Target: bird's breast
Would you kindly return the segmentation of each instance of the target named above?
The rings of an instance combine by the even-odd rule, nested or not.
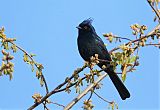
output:
[[[89,61],[91,56],[94,56],[96,53],[94,49],[95,44],[94,39],[90,38],[78,37],[78,49],[81,56],[85,61]]]

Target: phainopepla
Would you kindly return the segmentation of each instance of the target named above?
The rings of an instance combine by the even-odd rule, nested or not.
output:
[[[81,56],[85,61],[90,61],[91,56],[95,56],[95,54],[98,54],[98,58],[104,61],[102,62],[102,61],[98,63],[98,65],[101,69],[104,64],[107,68],[104,71],[108,73],[109,76],[116,88],[119,93],[120,97],[121,95],[122,100],[126,100],[125,99],[130,97],[130,93],[129,92],[113,69],[113,65],[112,67],[109,62],[104,62],[105,61],[112,61],[110,55],[107,50],[106,47],[103,42],[101,38],[97,35],[95,30],[91,23],[92,23],[92,19],[88,19],[86,20],[85,20],[81,23],[79,25],[77,28],[78,28],[78,40],[77,38],[78,45],[78,49]],[[109,68],[108,66],[109,64]]]

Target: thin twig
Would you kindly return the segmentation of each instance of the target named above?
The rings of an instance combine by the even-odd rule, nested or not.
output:
[[[55,93],[65,91],[66,89],[66,87],[65,88],[59,89],[55,91]],[[71,84],[68,86],[67,87],[68,88],[70,88],[78,83],[78,82],[78,81]],[[82,81],[88,77],[85,76],[81,78]],[[100,72],[99,73],[105,70],[102,69],[96,72]],[[93,73],[95,74],[89,74],[92,75],[97,75],[97,73]],[[121,73],[116,73],[119,74],[123,74]]]
[[[37,69],[38,67],[39,66],[35,63],[34,59],[30,56],[31,55],[27,53],[24,49],[19,46],[18,46],[14,43],[12,42],[8,42],[11,43],[13,45],[14,45],[20,50],[24,53],[29,57],[36,67]],[[43,74],[41,76],[44,82],[45,87],[46,91],[46,94],[50,92],[49,91],[47,83]]]
[[[34,104],[26,110],[32,110],[36,107],[42,103],[49,97],[53,94],[66,90],[66,88],[62,89],[59,88],[63,87],[66,83],[67,85],[68,81],[72,79],[73,77],[74,79],[75,74],[77,74],[84,70],[87,66],[88,65],[84,65],[83,67],[76,70],[73,75],[66,80],[62,83],[59,85],[54,89],[43,97],[40,102]],[[68,86],[70,87],[74,86],[72,85]]]
[[[154,46],[160,46],[160,43],[156,44],[144,44],[147,46],[151,46],[149,45]]]
[[[65,106],[61,104],[55,102],[51,102],[51,103],[59,106],[64,108]]]
[[[102,74],[104,75],[99,76],[97,80],[93,83],[88,86],[85,90],[74,99],[64,108],[64,110],[68,110],[73,106],[85,95],[97,84],[103,79],[107,76],[107,73]]]
[[[114,38],[125,39],[123,40],[133,41],[131,39],[123,37],[113,36]]]
[[[158,24],[155,28],[146,35],[141,37],[141,38],[134,40],[131,41],[125,44],[126,45],[128,45],[130,43],[134,43],[138,41],[142,41],[141,40],[149,37],[153,35],[155,35],[155,30],[160,29],[160,24]],[[110,55],[113,51],[115,51],[121,48],[119,47],[117,47],[109,51]]]
[[[91,92],[89,97],[88,100],[88,101],[92,98],[93,92],[91,89],[90,92]],[[93,89],[94,89],[94,88],[93,87]]]
[[[47,104],[43,103],[44,109],[45,110],[49,110],[46,105]]]
[[[93,92],[94,94],[104,101],[111,104],[112,102],[109,101],[105,99],[98,94],[94,91]]]
[[[73,74],[72,75],[70,78],[66,78],[68,79],[61,84],[54,89],[57,90],[59,89],[67,83],[68,83],[68,81],[72,79],[73,77],[74,79],[75,74],[77,74],[84,70],[87,66],[88,65],[85,65],[81,68],[79,68],[73,72],[75,73]]]

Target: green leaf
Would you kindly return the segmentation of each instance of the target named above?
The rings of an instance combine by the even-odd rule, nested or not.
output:
[[[122,81],[124,82],[126,79],[126,73],[123,73],[122,76]]]
[[[117,109],[119,108],[117,103],[115,103],[116,110]]]
[[[80,87],[78,86],[76,86],[76,93],[80,93]]]
[[[156,0],[157,4],[155,5],[159,5],[158,4],[160,1],[160,0]]]
[[[130,63],[130,57],[127,57],[125,60],[126,65],[127,64]]]
[[[36,54],[31,53],[30,56],[32,57],[36,56]]]
[[[32,64],[31,67],[32,72],[34,72],[34,66]]]
[[[123,53],[118,52],[113,55],[116,57],[113,58],[116,63],[114,64],[118,65],[116,64],[121,65],[122,64],[123,58]]]
[[[0,71],[0,76],[2,76],[2,71]]]
[[[12,45],[11,48],[15,54],[15,52],[19,49],[15,46],[17,45]]]
[[[44,81],[42,77],[40,79],[40,85],[43,86],[44,85]]]
[[[122,81],[124,82],[126,80],[126,76],[127,66],[125,63],[124,66],[121,68],[123,68],[122,73]]]
[[[5,42],[3,43],[4,49],[9,50],[8,42]]]
[[[154,40],[154,35],[153,36],[152,34],[151,39]]]
[[[112,43],[113,39],[113,37],[108,37],[109,42]]]
[[[23,58],[24,62],[28,62],[29,60],[27,54],[24,54]]]
[[[13,76],[11,72],[9,75],[9,79],[12,80]]]
[[[121,60],[122,54],[123,53],[118,52],[116,54],[115,52],[115,57],[119,60]]]
[[[31,59],[30,63],[32,72],[34,71],[34,63]]]
[[[5,28],[3,26],[1,29],[2,34],[5,30]]]
[[[7,75],[7,70],[5,68],[3,71],[3,74]]]
[[[138,57],[137,56],[134,56],[130,57],[130,58],[128,63],[132,63],[135,62]]]

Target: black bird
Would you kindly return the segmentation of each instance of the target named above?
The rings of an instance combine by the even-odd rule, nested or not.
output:
[[[103,42],[101,38],[97,35],[95,30],[91,23],[92,23],[92,19],[88,18],[90,19],[85,20],[81,23],[79,25],[77,28],[78,28],[78,40],[77,38],[78,45],[78,49],[81,56],[85,61],[90,61],[91,56],[95,56],[95,54],[98,54],[98,58],[102,60],[108,61],[112,61],[110,55],[107,50],[106,47]],[[123,83],[118,76],[114,71],[112,66],[109,63],[105,62],[101,62],[97,64],[101,69],[104,64],[107,68],[109,64],[109,68],[105,69],[104,71],[108,73],[109,76],[116,88],[119,93],[120,97],[121,95],[122,100],[126,100],[125,99],[130,97],[130,94],[126,87],[125,87]]]

